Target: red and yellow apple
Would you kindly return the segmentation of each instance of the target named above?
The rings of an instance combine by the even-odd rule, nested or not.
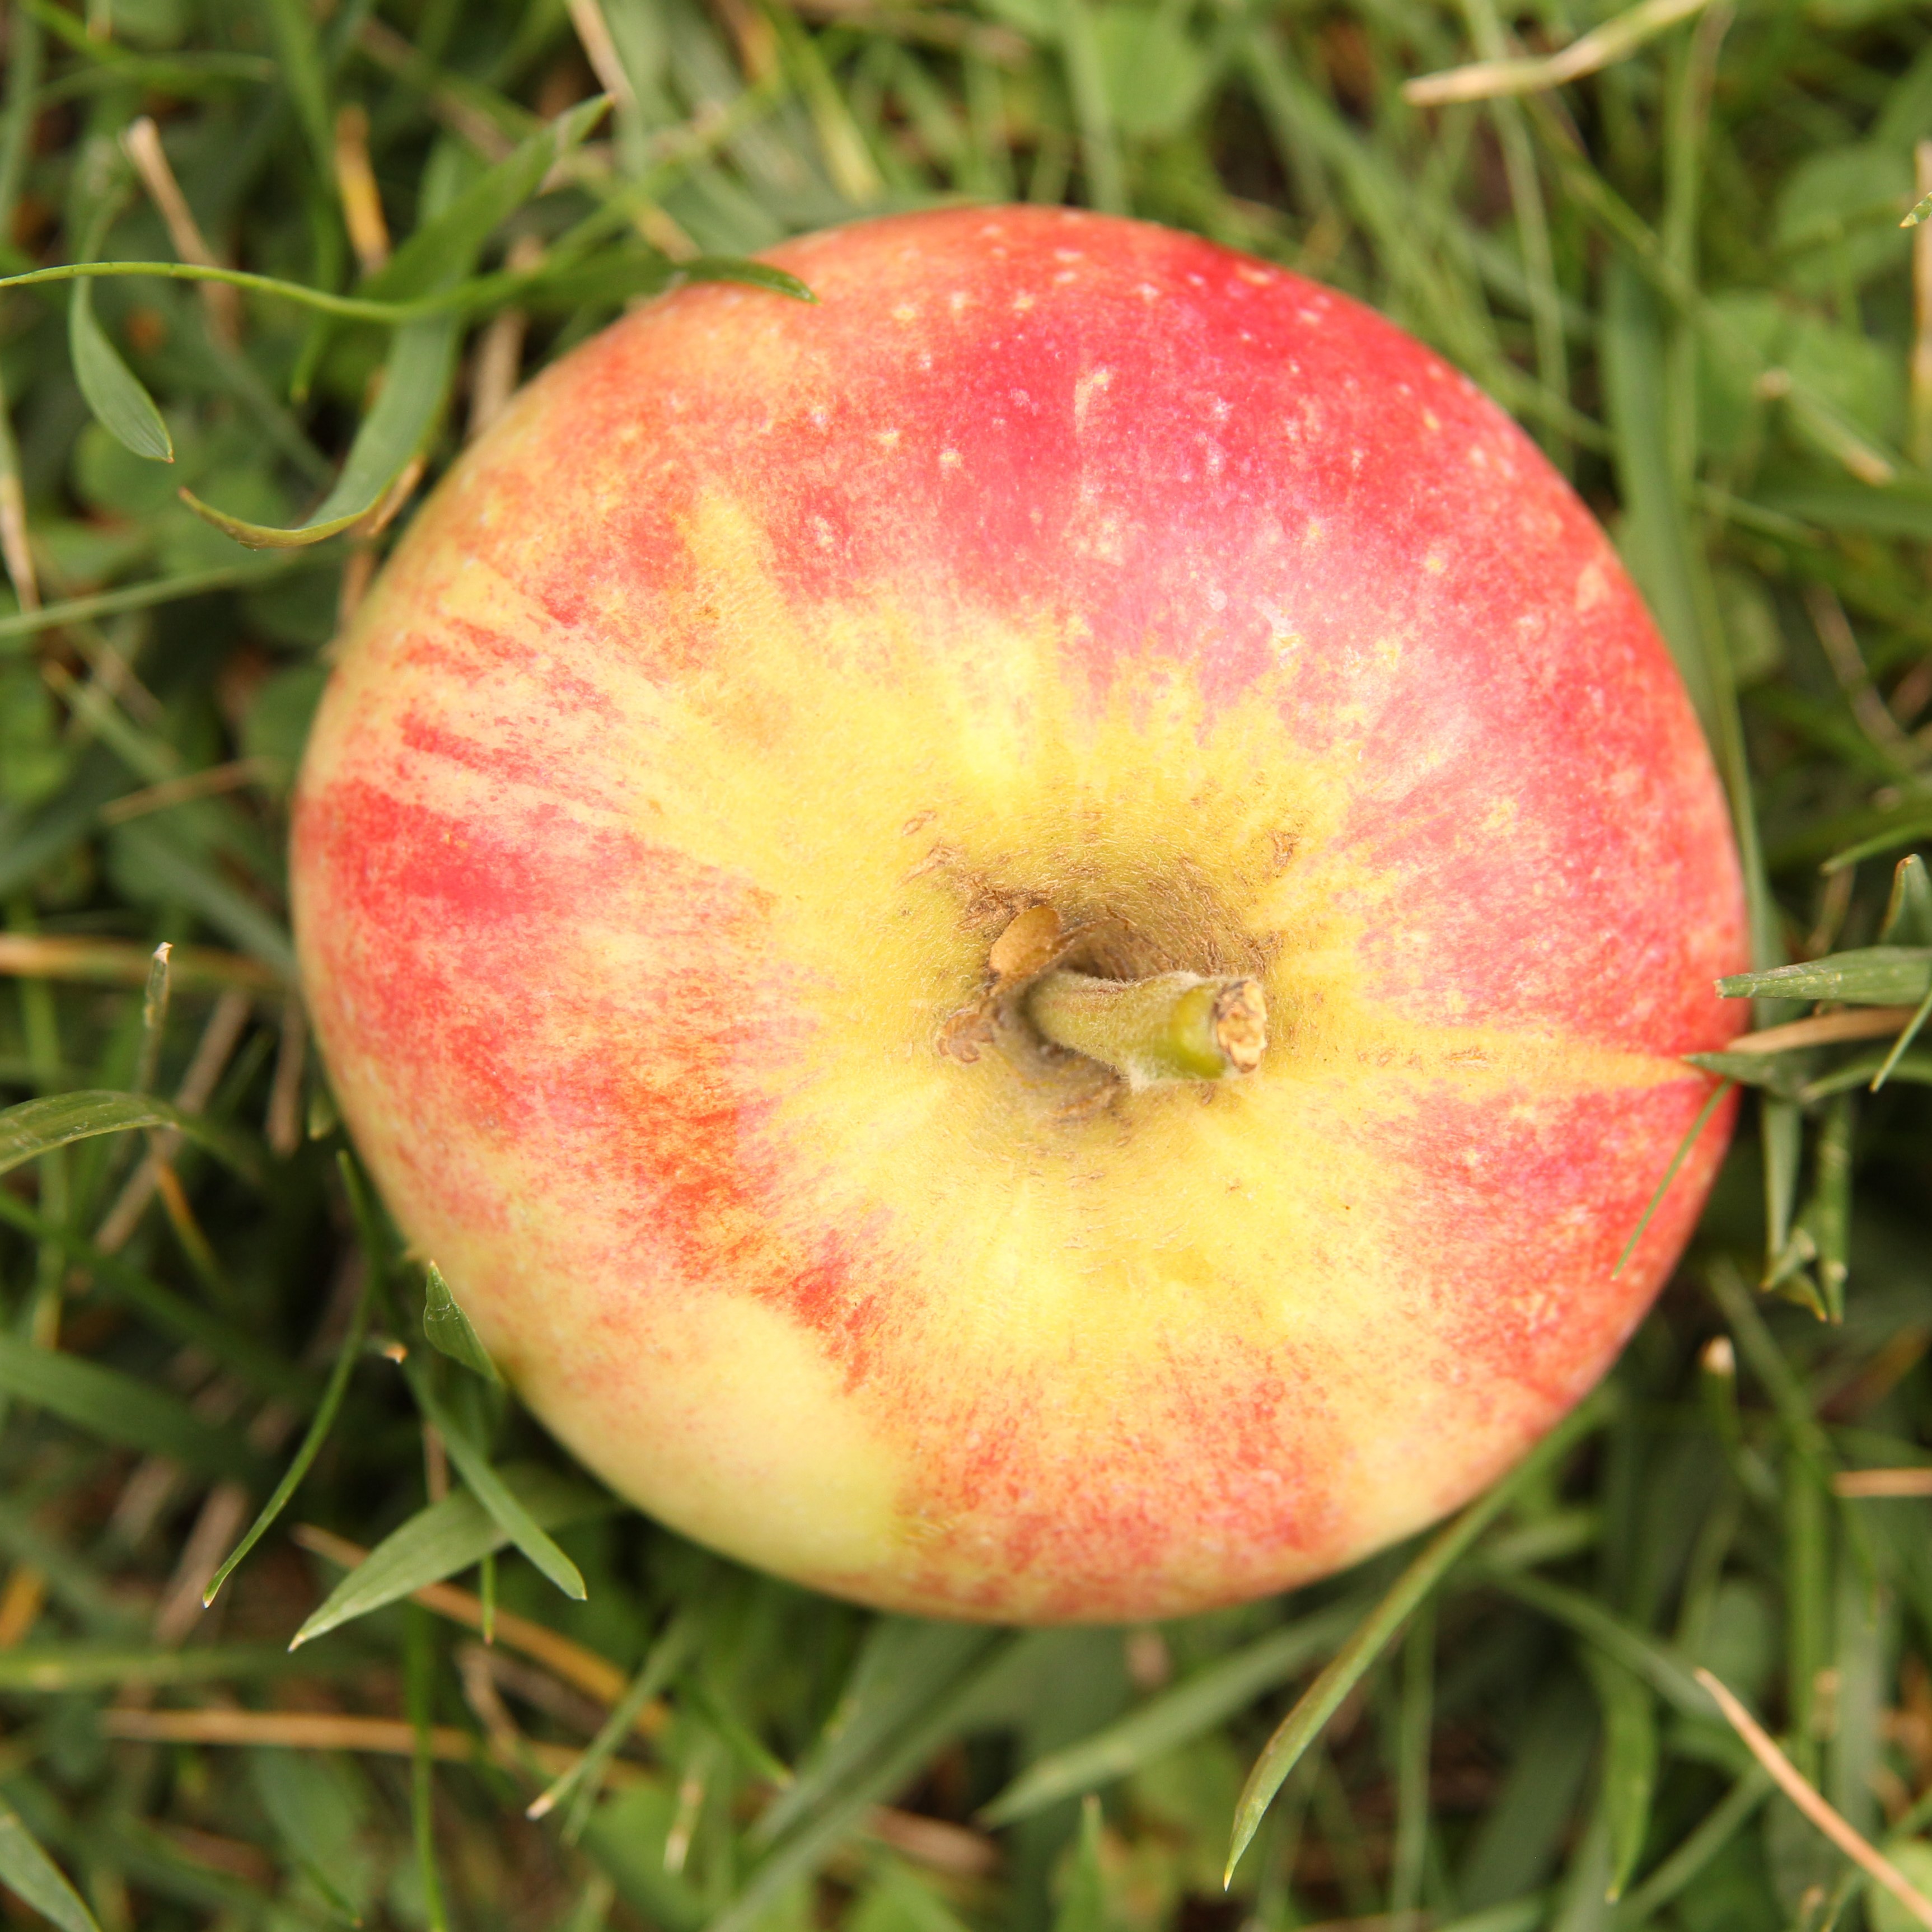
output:
[[[817,303],[725,285],[688,287],[637,310],[534,381],[421,513],[346,639],[299,783],[294,889],[306,994],[344,1115],[394,1213],[534,1411],[590,1467],[667,1522],[720,1550],[830,1591],[911,1612],[1039,1621],[1166,1616],[1298,1583],[1413,1531],[1492,1480],[1604,1372],[1685,1241],[1725,1137],[1712,1124],[1622,1271],[1613,1266],[1709,1088],[1678,1056],[1722,1046],[1739,1024],[1712,982],[1744,962],[1741,890],[1724,806],[1680,682],[1600,530],[1520,433],[1462,376],[1372,313],[1292,274],[1160,228],[1067,212],[957,210],[863,224],[776,250]],[[1268,1013],[1261,1064],[1238,1078],[1138,1084],[1036,1036],[1024,1000],[988,996],[1042,932],[1095,977],[1184,972],[1252,979]]]

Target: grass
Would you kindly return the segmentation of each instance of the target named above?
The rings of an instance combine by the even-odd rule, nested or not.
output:
[[[0,104],[0,272],[98,261],[239,264],[245,286],[119,275],[0,289],[0,1882],[60,1926],[779,1928],[1277,1928],[1344,1918],[1495,1932],[1804,1932],[1912,1923],[1772,1786],[1692,1675],[1707,1666],[1768,1721],[1792,1764],[1922,1888],[1932,1873],[1932,1034],[1906,1039],[1932,987],[1932,887],[1901,859],[1932,840],[1932,254],[1899,224],[1931,168],[1932,21],[1900,0],[1756,0],[1688,8],[1281,0],[12,0]],[[1798,1028],[1714,1064],[1751,1102],[1694,1250],[1600,1396],[1534,1464],[1443,1536],[1292,1597],[1159,1628],[1024,1634],[876,1618],[736,1569],[609,1505],[484,1378],[382,1358],[422,1321],[423,1289],[355,1174],[290,1000],[282,854],[286,790],[330,637],[414,500],[504,386],[678,273],[723,275],[787,232],[944,195],[1079,200],[1192,227],[1358,292],[1434,344],[1516,412],[1612,528],[1684,670],[1735,804],[1751,874],[1759,1026]],[[1554,53],[1562,87],[1415,105],[1404,82],[1482,62],[1490,86]],[[286,1505],[203,1612],[202,1589],[274,1491]],[[1243,1780],[1261,1766],[1240,1815],[1254,1839],[1221,1889]],[[446,1294],[433,1325],[459,1361],[470,1344]],[[148,983],[149,952],[176,944],[171,983]]]

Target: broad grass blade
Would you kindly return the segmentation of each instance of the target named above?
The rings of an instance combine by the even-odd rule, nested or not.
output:
[[[1609,266],[1600,344],[1603,377],[1620,489],[1626,512],[1622,538],[1624,557],[1657,619],[1709,738],[1716,742],[1718,689],[1708,656],[1694,556],[1666,442],[1670,413],[1664,374],[1664,323],[1658,304],[1634,266],[1620,256]]]
[[[92,412],[117,440],[136,454],[153,461],[172,463],[175,452],[169,428],[150,394],[118,355],[94,314],[92,281],[82,277],[74,282],[69,307],[69,348],[76,379]]]
[[[1897,1005],[1916,1004],[1932,991],[1932,946],[1886,945],[1850,950],[1798,964],[1726,977],[1717,982],[1719,992],[1724,998],[1757,997],[1836,1000],[1852,1004]]]
[[[384,1540],[341,1582],[297,1632],[291,1648],[475,1564],[487,1553],[500,1551],[511,1543],[509,1534],[466,1488],[416,1514]],[[545,1528],[560,1528],[614,1508],[610,1498],[538,1466],[512,1466],[496,1471],[500,1480],[533,1520]]]
[[[246,1178],[259,1178],[262,1163],[245,1138],[202,1117],[186,1114],[158,1098],[105,1090],[84,1090],[30,1100],[0,1112],[0,1174],[47,1152],[75,1142],[107,1133],[157,1127],[172,1128],[208,1148]]]
[[[94,1917],[66,1878],[11,1809],[0,1802],[0,1882],[63,1932],[100,1932]]]

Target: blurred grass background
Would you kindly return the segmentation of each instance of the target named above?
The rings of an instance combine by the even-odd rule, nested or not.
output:
[[[0,112],[0,272],[92,260],[228,264],[270,280],[248,289],[143,277],[0,288],[0,1874],[12,1915],[89,1926],[776,1928],[1217,1932],[1342,1922],[1485,1932],[1807,1932],[1916,1923],[1786,1802],[1689,1674],[1704,1664],[1754,1708],[1845,1820],[1932,1889],[1932,1040],[1898,1045],[1932,986],[1932,888],[1908,854],[1932,838],[1932,250],[1899,222],[1931,180],[1932,12],[1902,0],[1538,0],[1507,12],[1485,0],[7,0]],[[1758,1023],[1798,1029],[1714,1066],[1752,1100],[1696,1246],[1598,1404],[1432,1568],[1405,1550],[1294,1596],[1160,1628],[1018,1634],[876,1618],[734,1568],[609,1505],[485,1380],[418,1346],[423,1316],[460,1356],[462,1325],[399,1254],[344,1150],[290,993],[283,859],[286,793],[333,634],[416,497],[519,379],[677,273],[716,274],[788,232],[946,196],[1070,200],[1191,227],[1360,294],[1433,344],[1516,413],[1612,529],[1684,668],[1738,812],[1762,968]],[[1341,1648],[1307,1740],[1225,1894],[1221,1873],[1241,1783],[1276,1721]],[[202,1592],[302,1446],[289,1505],[204,1612]],[[560,1594],[518,1550],[580,1571],[586,1600]],[[1387,1643],[1345,1643],[1380,1604]],[[610,117],[556,121],[601,92]]]

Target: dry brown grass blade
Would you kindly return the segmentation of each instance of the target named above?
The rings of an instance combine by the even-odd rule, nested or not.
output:
[[[1861,1498],[1916,1498],[1932,1496],[1932,1468],[1907,1468],[1869,1469],[1841,1472],[1833,1478],[1833,1492],[1841,1497]]]
[[[409,1757],[416,1749],[417,1730],[406,1719],[305,1711],[250,1711],[225,1708],[159,1710],[118,1706],[100,1714],[104,1734],[128,1741],[360,1752]],[[454,1726],[432,1726],[428,1732],[429,1754],[440,1762],[469,1762],[482,1756],[513,1772],[524,1768],[514,1756],[506,1759],[484,1741]],[[545,1774],[560,1775],[575,1763],[580,1754],[567,1747],[526,1741],[524,1748]],[[620,1759],[608,1768],[615,1782],[634,1781],[644,1774]]]
[[[1521,94],[1550,89],[1588,75],[1625,58],[1653,36],[1702,9],[1708,0],[1644,0],[1549,57],[1485,61],[1412,80],[1402,86],[1402,96],[1413,106],[1431,106]]]
[[[1694,1673],[1752,1753],[1796,1808],[1837,1847],[1887,1890],[1921,1923],[1932,1929],[1932,1904],[1904,1874],[1846,1820],[1801,1774],[1730,1690],[1709,1670],[1700,1666]]]
[[[224,267],[203,234],[181,189],[165,152],[155,122],[144,115],[130,126],[122,136],[122,143],[163,220],[176,253],[182,260],[210,268]],[[231,285],[209,282],[198,284],[197,293],[208,314],[211,328],[218,342],[231,350],[240,340],[242,315],[239,291]]]
[[[153,955],[152,948],[138,943],[100,938],[0,933],[0,975],[140,987],[146,980]],[[170,966],[175,988],[230,988],[264,992],[280,992],[282,982],[271,969],[247,956],[199,946],[177,945],[172,949]]]
[[[1805,1046],[1883,1037],[1896,1033],[1913,1018],[1917,1008],[1907,1006],[1864,1007],[1812,1017],[1743,1035],[1729,1043],[1724,1050],[1728,1053],[1772,1053]]]
[[[101,808],[100,816],[104,824],[115,824],[191,800],[234,790],[275,776],[278,768],[276,760],[260,756],[242,758],[166,780],[116,798]]]
[[[963,1879],[987,1876],[1000,1866],[999,1846],[986,1835],[948,1821],[878,1805],[866,1814],[863,1828],[868,1834],[916,1863]]]

